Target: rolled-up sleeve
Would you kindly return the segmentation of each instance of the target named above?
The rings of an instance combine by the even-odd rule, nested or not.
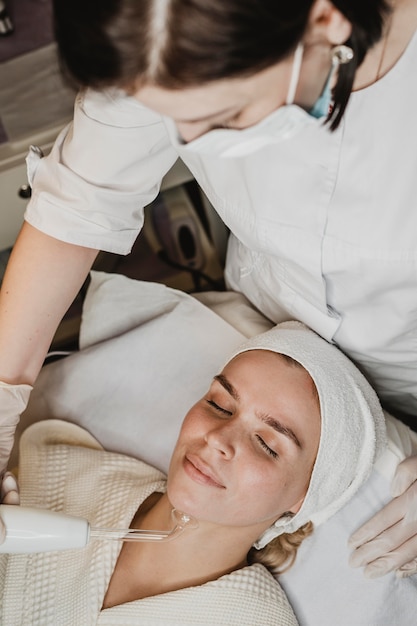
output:
[[[27,159],[29,181],[32,187],[32,197],[26,209],[25,220],[38,229],[55,238],[74,244],[121,254],[128,254],[143,224],[143,208],[156,197],[163,177],[177,159],[177,153],[170,143],[162,118],[133,99],[113,91],[99,92],[87,91],[76,96],[74,119],[59,135],[49,155],[42,159],[37,150],[31,149]]]

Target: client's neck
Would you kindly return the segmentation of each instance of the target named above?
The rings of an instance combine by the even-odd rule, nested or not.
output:
[[[211,580],[246,565],[246,556],[252,544],[257,539],[258,533],[253,537],[246,527],[238,528],[209,523],[198,520],[196,528],[187,528],[177,537],[171,541],[157,545],[146,544],[151,548],[161,547],[161,552],[170,552],[177,573],[181,570],[192,576],[194,571],[198,577]],[[172,514],[172,506],[166,493],[153,502],[151,507],[142,515],[139,509],[139,515],[134,519],[134,524],[141,528],[161,528],[168,529],[173,527]]]
[[[246,555],[257,536],[252,537],[247,528],[226,527],[199,521],[197,528],[188,528],[181,534],[171,541],[163,542],[124,543],[103,603],[104,608],[130,601],[173,591],[192,586],[197,586],[216,579],[246,565]],[[172,506],[166,494],[154,494],[141,505],[132,523],[133,528],[167,530],[172,528]]]

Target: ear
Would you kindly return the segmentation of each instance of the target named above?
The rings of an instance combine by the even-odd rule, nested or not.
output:
[[[312,37],[316,38],[323,37],[332,45],[337,45],[345,43],[350,37],[352,29],[352,23],[328,0],[316,0],[311,8],[309,19],[309,30]]]

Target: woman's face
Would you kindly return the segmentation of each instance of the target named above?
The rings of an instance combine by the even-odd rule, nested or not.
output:
[[[292,61],[284,61],[252,76],[227,80],[221,80],[199,86],[178,90],[170,90],[150,85],[142,87],[135,95],[138,100],[149,108],[175,121],[179,133],[184,141],[188,142],[215,128],[226,127],[240,129],[254,125],[280,106],[285,104],[292,66]]]
[[[171,462],[168,477],[168,496],[173,506],[200,520],[228,526],[251,526],[259,528],[259,534],[287,511],[297,512],[306,493],[318,448],[320,435],[320,417],[319,404],[313,381],[305,369],[288,362],[278,354],[263,350],[253,350],[237,356],[215,377],[207,394],[189,411],[184,420]]]
[[[147,107],[175,121],[178,131],[184,141],[189,142],[215,128],[224,127],[240,129],[252,126],[286,103],[292,73],[294,56],[292,55],[286,59],[264,70],[244,78],[225,79],[194,87],[175,90],[170,90],[150,85],[143,86],[135,93],[135,97]],[[295,102],[306,109],[310,108],[319,97],[330,69],[330,61],[329,46],[317,44],[310,46],[305,49],[298,86],[295,95]]]

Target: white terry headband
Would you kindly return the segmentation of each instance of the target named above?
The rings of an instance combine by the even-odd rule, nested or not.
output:
[[[321,415],[321,431],[318,453],[313,469],[307,494],[299,511],[292,517],[279,518],[256,542],[255,547],[260,549],[281,533],[292,533],[309,521],[317,525],[324,522],[346,504],[368,477],[375,461],[386,445],[385,422],[383,412],[375,392],[357,368],[340,350],[323,339],[300,322],[285,322],[266,332],[250,339],[241,346],[234,356],[249,350],[261,349],[288,355],[297,361],[308,371],[316,386],[319,398]]]

